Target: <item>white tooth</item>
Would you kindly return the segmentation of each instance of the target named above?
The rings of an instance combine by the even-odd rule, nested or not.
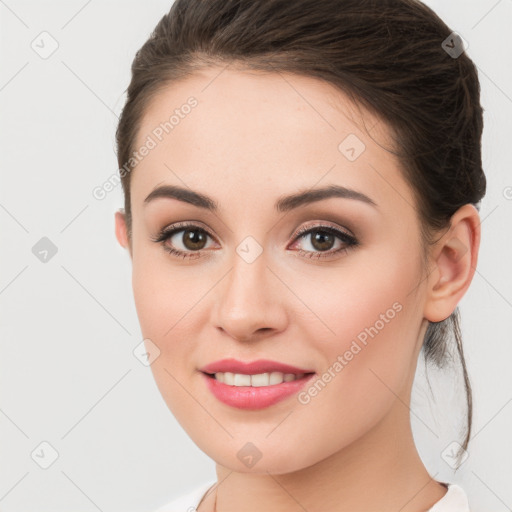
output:
[[[240,374],[234,374],[234,385],[237,386],[250,386],[251,384],[251,377],[250,375]]]
[[[215,375],[216,380],[232,386],[245,386],[260,387],[280,384],[283,382],[290,382],[303,377],[305,374],[284,374],[281,372],[273,372],[253,375],[239,374],[228,372],[216,372]]]
[[[257,387],[268,386],[269,384],[269,375],[268,373],[265,373],[261,374],[251,375],[251,384],[253,387]]]
[[[282,383],[283,382],[284,374],[281,372],[271,372],[270,374],[269,385],[273,385]]]
[[[234,374],[230,372],[225,372],[224,375],[224,383],[228,385],[234,385]]]

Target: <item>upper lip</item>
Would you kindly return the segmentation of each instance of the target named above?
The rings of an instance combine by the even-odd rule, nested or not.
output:
[[[234,359],[225,359],[213,362],[201,368],[200,371],[211,374],[218,372],[227,372],[250,375],[272,372],[281,372],[285,374],[297,374],[314,373],[314,370],[303,369],[290,365],[270,360],[264,360],[262,359],[250,362],[245,362]]]

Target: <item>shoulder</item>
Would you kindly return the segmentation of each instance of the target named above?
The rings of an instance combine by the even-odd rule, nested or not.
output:
[[[206,493],[216,482],[216,480],[211,480],[198,486],[191,491],[166,504],[154,511],[155,512],[195,512],[195,510]]]
[[[468,500],[465,491],[459,486],[455,484],[443,484],[447,486],[447,493],[436,503],[426,512],[470,512]]]
[[[215,479],[202,484],[186,494],[183,495],[155,510],[154,512],[194,512],[196,508],[206,493],[216,483]],[[456,484],[444,484],[448,487],[445,496],[431,507],[427,512],[470,512],[468,500],[466,494],[462,488]]]

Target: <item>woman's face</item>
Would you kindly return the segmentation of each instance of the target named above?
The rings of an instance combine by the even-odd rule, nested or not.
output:
[[[397,159],[380,146],[391,140],[385,125],[364,111],[364,123],[345,95],[323,81],[286,74],[267,74],[210,68],[159,91],[145,112],[135,146],[139,161],[131,177],[133,290],[140,325],[152,362],[151,367],[158,386],[172,413],[199,448],[221,465],[237,471],[284,473],[308,467],[343,449],[382,434],[384,429],[403,429],[409,422],[408,400],[425,325],[424,314],[425,297],[420,229],[412,191],[402,176]],[[287,364],[316,373],[290,395],[268,406],[247,402],[249,409],[225,403],[212,393],[201,367],[227,357],[246,362],[263,359]],[[186,201],[160,193],[150,194],[164,186],[180,187],[193,199],[195,193],[207,196],[212,202]],[[314,192],[336,186],[341,193],[322,198]],[[177,231],[158,243],[160,232],[175,227]],[[237,389],[243,393],[264,393],[263,387]],[[117,215],[118,238],[122,241],[123,219]],[[306,193],[306,199],[284,199]],[[178,255],[167,252],[171,249],[184,253]]]

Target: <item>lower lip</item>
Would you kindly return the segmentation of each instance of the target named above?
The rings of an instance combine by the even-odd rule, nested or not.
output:
[[[266,408],[283,400],[292,395],[298,393],[315,374],[309,374],[297,380],[269,386],[254,387],[250,386],[233,386],[222,383],[204,373],[203,376],[209,389],[218,400],[230,406],[242,409],[250,409],[254,410]]]

